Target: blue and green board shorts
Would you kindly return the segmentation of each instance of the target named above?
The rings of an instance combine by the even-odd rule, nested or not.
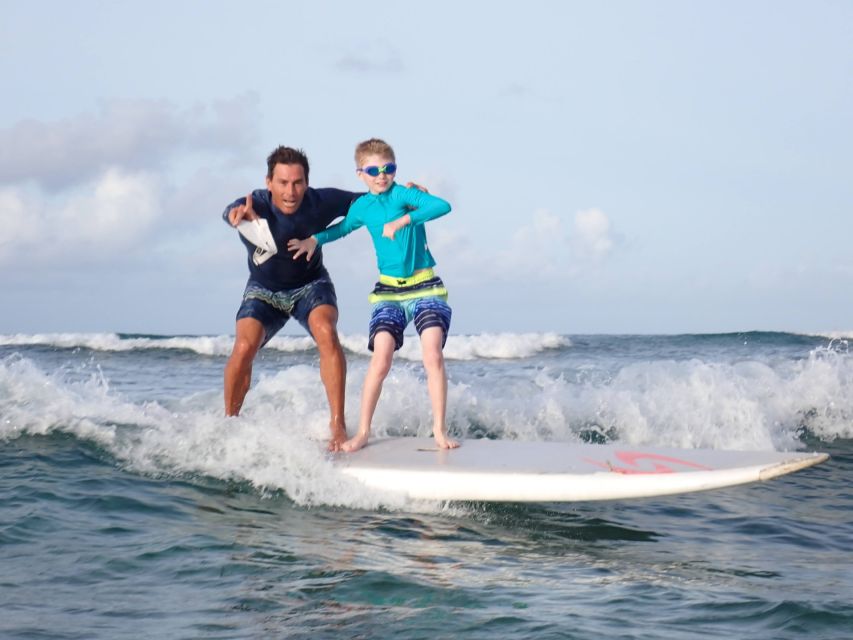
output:
[[[404,332],[409,323],[413,321],[419,336],[425,329],[438,326],[443,331],[442,348],[446,342],[451,320],[452,311],[447,301],[448,294],[443,282],[434,273],[432,269],[426,269],[408,278],[398,278],[381,275],[368,299],[374,304],[369,327],[368,349],[373,352],[375,335],[381,331],[386,331],[394,337],[396,351],[402,347],[404,340]]]

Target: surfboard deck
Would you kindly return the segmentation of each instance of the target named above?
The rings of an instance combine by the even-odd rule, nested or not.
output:
[[[466,501],[533,502],[595,501],[649,497],[708,490],[766,480],[812,466],[828,459],[828,454],[813,452],[736,451],[637,447],[627,444],[585,444],[561,442],[495,440],[481,439],[464,441],[459,449],[438,450],[432,438],[388,438],[371,441],[363,450],[348,454],[336,454],[335,463],[342,473],[355,478],[370,487],[419,499]]]

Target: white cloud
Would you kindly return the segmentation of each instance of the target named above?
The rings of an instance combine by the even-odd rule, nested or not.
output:
[[[537,248],[544,247],[550,249],[562,243],[564,238],[563,223],[561,217],[547,210],[542,209],[534,212],[531,223],[518,229],[513,235],[513,244],[520,247]]]
[[[7,255],[11,255],[16,246],[23,245],[30,245],[38,236],[36,225],[28,221],[28,213],[27,200],[23,192],[16,189],[6,188],[0,188],[0,260]]]
[[[581,259],[601,260],[608,256],[614,248],[615,241],[609,218],[601,211],[596,208],[576,212],[573,223],[572,244]]]
[[[540,209],[533,213],[528,223],[517,228],[511,235],[507,244],[488,262],[490,269],[497,268],[503,272],[503,277],[522,279],[545,276],[561,280],[574,278],[580,273],[599,264],[611,255],[618,242],[608,216],[597,208],[575,212],[574,217],[558,214],[546,209]]]
[[[0,191],[0,262],[22,260],[44,264],[60,264],[71,258],[82,258],[95,263],[122,253],[130,247],[142,245],[145,238],[163,212],[160,180],[152,174],[140,172],[130,173],[115,169],[108,169],[86,190],[81,190],[68,197],[46,196],[41,193],[9,188]]]
[[[509,98],[519,97],[523,98],[533,96],[534,92],[529,85],[514,82],[505,86],[499,90],[497,95],[500,97],[511,97]]]
[[[209,186],[229,184],[230,168],[224,173],[213,168],[210,152],[219,153],[231,161],[252,150],[249,140],[257,130],[253,96],[183,109],[164,101],[138,100],[106,103],[100,111],[50,123],[27,120],[0,132],[0,263],[22,260],[33,266],[56,267],[130,260],[163,249],[179,257],[205,220],[214,226],[223,205]],[[169,236],[152,234],[159,223],[171,223]],[[187,177],[187,167],[196,166],[195,152],[204,153],[203,164]]]
[[[341,56],[336,62],[336,66],[339,70],[363,73],[367,72],[390,73],[399,73],[405,70],[399,51],[388,42],[379,40],[368,42],[354,51],[349,52]]]
[[[519,227],[513,232],[494,260],[489,262],[490,270],[497,269],[504,272],[502,277],[523,280],[533,277],[554,276],[564,272],[568,262],[565,223],[562,217],[546,209],[541,209],[534,212],[529,218],[529,223]]]
[[[136,242],[140,235],[146,231],[161,214],[160,189],[157,176],[142,173],[128,174],[116,169],[109,169],[97,182],[93,193],[70,201],[59,212],[59,223],[73,230],[69,235],[83,244],[121,248]]]
[[[24,120],[0,131],[0,184],[34,184],[51,191],[61,190],[92,179],[113,167],[134,170],[163,167],[173,156],[199,151],[217,151],[231,155],[244,153],[255,135],[257,116],[254,96],[247,95],[207,106],[199,105],[184,109],[165,101],[143,100],[115,101],[104,103],[100,111],[94,114],[82,114],[54,122]]]

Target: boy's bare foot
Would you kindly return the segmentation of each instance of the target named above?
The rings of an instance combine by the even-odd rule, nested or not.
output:
[[[437,446],[442,449],[451,449],[458,448],[461,443],[449,437],[446,433],[442,432],[436,433],[434,431],[434,436]]]
[[[348,440],[341,445],[341,450],[348,452],[354,452],[364,447],[368,443],[369,434],[360,432],[352,438]]]
[[[330,427],[332,434],[327,447],[329,452],[337,452],[342,450],[342,446],[347,440],[347,435],[345,427],[341,425],[335,426],[330,425]]]

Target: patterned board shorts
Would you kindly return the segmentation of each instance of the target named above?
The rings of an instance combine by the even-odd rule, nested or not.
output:
[[[236,320],[249,317],[261,322],[265,330],[264,345],[285,325],[291,317],[295,318],[306,330],[311,335],[308,323],[308,317],[313,309],[326,303],[337,308],[337,301],[334,287],[328,275],[319,278],[301,287],[274,292],[250,280],[245,289],[242,303],[237,313]]]
[[[370,319],[368,349],[373,352],[375,335],[379,332],[386,331],[394,337],[396,351],[403,346],[405,329],[412,320],[419,335],[426,329],[432,327],[441,327],[443,334],[442,347],[446,342],[450,326],[452,311],[447,302],[447,291],[441,279],[434,275],[432,268],[421,272],[410,278],[395,278],[387,276],[381,276],[369,298],[373,305],[373,311]]]

